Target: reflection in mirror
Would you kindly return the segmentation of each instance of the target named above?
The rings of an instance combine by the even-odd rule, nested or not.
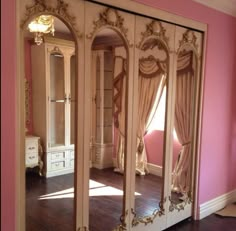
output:
[[[173,140],[174,138],[173,165],[172,189],[171,198],[172,203],[177,204],[187,200],[191,195],[191,189],[192,181],[191,183],[192,174],[191,167],[193,156],[193,150],[192,152],[193,145],[192,141],[194,120],[193,119],[194,114],[195,96],[196,75],[197,65],[195,53],[193,51],[190,46],[186,46],[181,49],[178,55],[177,65],[176,86],[175,102],[174,125]],[[178,146],[178,151],[177,153],[174,146]]]
[[[50,139],[49,137],[50,143],[50,147],[54,147],[58,145],[60,145],[64,146],[65,144],[65,122],[64,124],[65,118],[65,104],[60,102],[64,102],[64,91],[65,87],[64,68],[64,57],[62,53],[56,52],[50,54],[50,76],[49,74],[50,82],[50,89],[49,93],[50,101],[50,121],[49,123],[51,128],[50,129]],[[60,124],[60,126],[56,125]]]
[[[114,163],[118,160],[120,156],[124,156],[125,136],[125,117],[126,95],[126,59],[127,55],[125,45],[118,33],[111,29],[102,29],[96,36],[92,45],[92,53],[91,62],[92,66],[91,87],[91,109],[92,113],[91,120],[91,146],[90,191],[90,223],[89,230],[96,231],[113,230],[120,222],[120,216],[122,215],[123,195],[123,175],[114,171],[115,166],[121,172],[125,169],[118,167],[123,164],[123,160],[116,164]]]
[[[138,115],[138,123],[136,164],[136,175],[135,192],[140,193],[135,195],[135,210],[136,218],[150,216],[160,208],[160,202],[162,201],[163,185],[162,171],[164,164],[164,148],[165,126],[166,100],[166,92],[167,72],[169,60],[167,50],[163,44],[156,38],[149,38],[142,45],[139,56],[139,75],[138,90],[139,94]]]
[[[26,124],[26,151],[25,155],[26,175],[26,230],[73,230],[74,226],[74,165],[75,117],[75,81],[76,77],[75,48],[72,34],[65,24],[56,17],[48,15],[44,15],[39,21],[39,17],[33,19],[33,28],[24,31],[25,76],[27,87],[26,109],[27,113]],[[36,31],[41,28],[38,24],[46,23],[44,32]]]

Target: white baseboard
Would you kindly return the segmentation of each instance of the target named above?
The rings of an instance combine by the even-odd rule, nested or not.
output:
[[[150,173],[154,175],[162,177],[162,166],[155,165],[150,163],[148,163],[147,166]]]
[[[229,204],[236,201],[236,189],[232,191],[222,195],[209,201],[204,203],[200,205],[199,218],[200,219],[201,219],[223,208]]]

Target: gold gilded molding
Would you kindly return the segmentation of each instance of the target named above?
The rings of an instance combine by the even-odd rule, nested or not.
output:
[[[120,216],[120,220],[121,224],[120,224],[111,231],[126,231],[127,230],[126,225],[125,218],[126,218],[128,214],[128,210],[127,210],[124,212],[126,213]]]
[[[187,196],[183,202],[179,203],[175,203],[171,198],[171,196],[169,196],[169,201],[171,202],[169,207],[169,211],[172,212],[175,210],[179,211],[178,212],[185,209],[185,207],[187,204],[191,204],[193,201],[191,197],[192,196]]]
[[[181,40],[179,40],[179,47],[178,51],[184,44],[192,44],[192,45],[196,50],[196,51],[198,50],[197,39],[196,34],[195,36],[194,31],[187,29],[185,33],[183,35]]]
[[[146,38],[153,35],[157,37],[164,42],[166,46],[168,49],[169,51],[169,47],[168,45],[169,39],[165,34],[166,30],[162,25],[160,21],[152,20],[151,23],[147,24],[146,26],[146,30],[145,32],[141,32],[141,38],[140,42],[136,45],[137,48],[141,48],[141,46]]]
[[[53,14],[51,15],[59,16],[70,25],[73,30],[78,38],[80,38],[83,36],[82,35],[77,28],[76,21],[76,17],[72,16],[68,13],[68,4],[66,3],[62,0],[57,0],[57,5],[54,7],[47,5],[47,1],[45,0],[34,0],[34,4],[31,6],[26,6],[26,11],[24,19],[21,22],[21,28],[23,29],[25,25],[32,17],[33,16],[40,13],[47,14]]]
[[[164,203],[166,202],[166,198],[164,198],[164,200],[159,202],[159,208],[155,209],[153,212],[151,216],[146,216],[138,218],[137,219],[137,214],[136,214],[134,209],[132,208],[131,207],[131,212],[134,216],[132,222],[132,227],[136,226],[141,223],[145,224],[146,225],[150,223],[154,223],[153,222],[156,217],[162,217],[160,216],[165,215]]]
[[[25,81],[25,122],[26,128],[30,123],[30,87],[29,82],[26,78]]]
[[[108,8],[106,8],[103,12],[99,13],[99,19],[93,21],[93,31],[86,35],[86,38],[91,39],[92,39],[95,34],[97,30],[104,26],[110,26],[111,28],[115,28],[119,30],[126,40],[129,46],[132,47],[133,45],[129,42],[127,34],[128,30],[128,28],[125,28],[124,25],[124,18],[120,15],[116,9]]]

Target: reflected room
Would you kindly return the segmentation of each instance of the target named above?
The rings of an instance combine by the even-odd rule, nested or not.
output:
[[[127,93],[126,91],[127,75],[127,53],[125,44],[120,35],[115,31],[108,28],[104,28],[95,35],[91,50],[91,65],[92,69],[91,80],[91,107],[90,150],[90,203],[89,208],[90,230],[94,231],[113,230],[116,226],[120,224],[120,218],[122,214],[123,198],[124,176],[125,140],[126,127],[125,129]]]
[[[42,15],[33,18],[24,31],[24,56],[25,82],[25,120],[26,133],[25,138],[26,196],[26,230],[73,230],[74,224],[74,197],[73,193],[74,183],[75,133],[75,103],[76,99],[75,95],[76,87],[76,55],[74,38],[66,25],[56,17],[49,15]]]

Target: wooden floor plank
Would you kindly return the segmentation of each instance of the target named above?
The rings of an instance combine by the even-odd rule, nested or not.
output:
[[[72,191],[74,179],[73,178],[73,174],[69,174],[50,178],[47,179],[39,176],[32,171],[26,173],[26,231],[73,231],[73,195]],[[91,169],[91,179],[104,185],[93,189],[92,190],[95,195],[90,197],[90,212],[89,216],[90,222],[90,231],[110,231],[118,224],[122,209],[122,196],[120,195],[103,195],[96,196],[96,191],[100,192],[102,190],[107,194],[108,187],[112,187],[119,190],[123,190],[123,175],[114,172],[110,169],[103,170]],[[162,183],[161,178],[151,175],[145,176],[136,176],[136,191],[138,194],[135,201],[137,214],[140,216],[146,215],[150,213],[157,207],[161,197],[161,187]],[[236,218],[224,218],[214,215],[212,215],[200,221],[194,221],[190,219],[184,221],[166,230],[169,231],[227,231],[236,231]],[[39,200],[39,198],[45,195],[51,194],[56,192],[67,198],[59,199],[51,199]],[[69,190],[69,192],[65,191],[62,190]]]

